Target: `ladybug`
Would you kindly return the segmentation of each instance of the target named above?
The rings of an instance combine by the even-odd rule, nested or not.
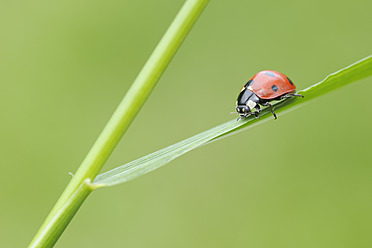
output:
[[[277,119],[277,117],[270,102],[274,100],[281,100],[286,98],[290,98],[295,96],[304,98],[303,96],[295,93],[296,91],[296,87],[290,79],[285,75],[279,72],[271,70],[267,70],[259,72],[255,75],[244,85],[239,94],[236,103],[236,110],[240,117],[241,118],[245,118],[250,115],[254,115],[258,119],[258,115],[261,111],[260,105],[269,107],[275,119]],[[257,111],[251,111],[254,107]]]

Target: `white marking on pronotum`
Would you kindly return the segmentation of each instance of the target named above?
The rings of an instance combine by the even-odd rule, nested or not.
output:
[[[250,89],[248,90],[253,91],[252,87],[250,86],[246,89]]]
[[[247,105],[250,109],[253,109],[257,104],[251,100],[248,100]]]

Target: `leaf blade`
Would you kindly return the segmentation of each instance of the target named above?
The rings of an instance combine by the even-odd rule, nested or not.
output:
[[[244,124],[246,122],[239,122],[235,120],[232,120],[216,127],[177,143],[145,156],[109,171],[98,175],[94,183],[104,184],[110,186],[128,181],[154,170],[168,163],[174,159],[199,146],[226,132],[234,129],[239,126]]]
[[[232,120],[203,132],[184,140],[155,152],[106,172],[98,175],[92,184],[99,184],[107,186],[112,186],[129,181],[156,169],[166,164],[180,156],[196,148],[236,133],[267,121],[271,114],[270,109],[266,108],[261,112],[259,121],[255,119],[251,116],[241,121]],[[369,56],[329,75],[324,79],[318,83],[311,86],[304,90],[298,91],[306,97],[304,98],[293,98],[276,102],[274,105],[276,112],[288,112],[308,102],[313,99],[338,88],[372,75],[372,56]]]

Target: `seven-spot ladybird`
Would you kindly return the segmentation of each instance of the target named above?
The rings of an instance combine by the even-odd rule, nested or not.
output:
[[[270,103],[270,101],[275,100],[281,100],[285,98],[289,98],[294,96],[303,97],[303,96],[295,93],[296,88],[292,81],[286,76],[282,73],[270,70],[266,70],[260,72],[255,75],[244,85],[239,94],[236,103],[236,110],[240,117],[241,118],[245,118],[250,115],[254,115],[258,119],[258,115],[261,111],[260,105],[269,107],[275,119],[277,118]],[[257,111],[251,111],[254,107]]]

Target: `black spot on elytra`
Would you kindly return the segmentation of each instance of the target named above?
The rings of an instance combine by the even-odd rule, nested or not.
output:
[[[249,80],[245,85],[244,87],[247,87],[253,85],[254,81],[255,80]]]
[[[293,84],[293,83],[287,76],[287,79],[292,86]]]
[[[265,71],[265,75],[272,77],[275,77],[275,74],[271,72],[267,71],[266,73]]]
[[[279,91],[278,90],[278,87],[276,85],[272,85],[271,89],[275,92]]]

